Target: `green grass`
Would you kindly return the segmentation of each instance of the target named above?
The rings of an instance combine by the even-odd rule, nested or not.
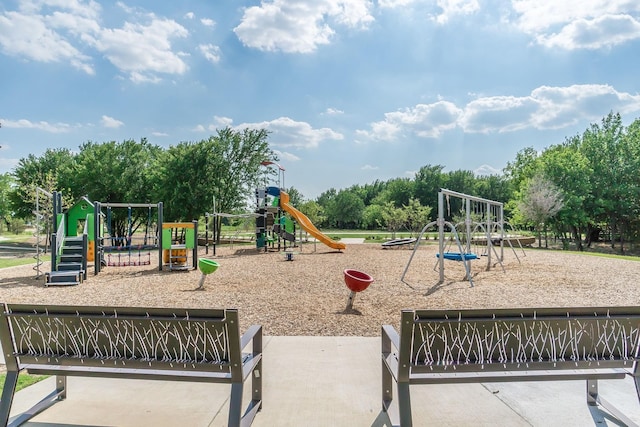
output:
[[[6,259],[0,258],[0,268],[3,268],[23,265],[30,264],[34,264],[34,267],[36,262],[35,258],[27,257],[21,258],[8,258]],[[50,261],[50,255],[41,256],[41,262],[45,262]]]
[[[16,392],[49,377],[46,375],[33,375],[23,372],[19,374],[16,388]],[[0,390],[3,387],[6,379],[6,373],[2,373],[0,376]]]
[[[569,253],[579,255],[584,255],[600,257],[619,259],[633,261],[640,261],[640,257],[631,255],[623,255],[607,253],[596,252],[590,251],[560,251],[564,253]]]

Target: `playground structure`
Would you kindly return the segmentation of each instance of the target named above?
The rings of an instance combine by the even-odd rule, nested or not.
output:
[[[195,269],[198,264],[197,243],[197,239],[198,221],[187,222],[163,223],[161,227],[162,229],[162,243],[163,263],[170,271],[181,270]]]
[[[345,244],[333,240],[318,230],[308,217],[291,205],[289,195],[283,190],[284,184],[284,168],[273,161],[263,161],[262,165],[268,167],[274,165],[278,167],[278,177],[277,186],[270,186],[255,189],[256,208],[252,213],[232,214],[217,212],[214,199],[213,213],[205,213],[205,253],[209,254],[209,222],[213,217],[213,255],[216,255],[216,245],[215,240],[218,234],[218,218],[255,218],[255,237],[256,249],[267,252],[271,249],[284,252],[287,260],[294,260],[290,249],[297,246],[296,237],[297,225],[320,242],[334,249],[341,251],[347,248]],[[302,234],[300,230],[300,240],[302,240]]]
[[[484,244],[482,256],[486,256],[487,262],[485,270],[489,271],[493,266],[499,264],[505,272],[503,263],[505,240],[510,246],[519,262],[520,261],[509,239],[505,239],[504,220],[504,210],[503,203],[445,189],[441,189],[438,195],[438,219],[426,225],[422,230],[416,242],[411,255],[401,277],[401,281],[405,283],[405,276],[426,232],[433,227],[437,225],[439,250],[436,256],[437,260],[435,269],[439,270],[439,283],[444,283],[445,260],[450,260],[462,262],[466,273],[465,277],[473,287],[473,281],[470,268],[471,261],[481,259],[477,253],[472,252],[472,244],[483,240]],[[464,221],[457,224],[445,220],[445,197],[449,208],[451,198],[457,199],[462,203],[461,210],[464,214]],[[455,243],[457,251],[448,250],[445,240],[445,233],[448,228],[449,237],[449,246]],[[481,216],[474,221],[471,214]],[[458,230],[464,225],[462,233]]]
[[[276,162],[266,161],[261,164],[267,166],[275,165],[278,169],[278,177],[277,186],[269,186],[265,188],[256,190],[256,215],[256,247],[267,251],[269,245],[274,246],[277,241],[279,251],[282,243],[286,252],[288,241],[292,247],[296,245],[295,237],[296,223],[306,232],[322,243],[331,248],[341,251],[347,247],[344,243],[335,241],[321,232],[308,217],[291,205],[289,195],[284,190],[284,168]],[[269,204],[269,197],[273,198]],[[289,216],[283,215],[284,211]]]
[[[144,203],[115,203],[93,202],[94,211],[93,218],[93,230],[98,230],[95,247],[94,275],[98,275],[103,266],[128,266],[151,265],[151,252],[158,250],[159,270],[162,270],[162,234],[157,231],[162,229],[163,219],[163,202],[154,204]],[[127,209],[127,229],[125,236],[117,236],[113,229],[113,220],[114,214],[113,209]],[[144,235],[135,235],[133,226],[134,209],[145,209],[147,218]],[[155,219],[152,214],[155,208]]]
[[[296,246],[295,229],[295,225],[292,220],[285,215],[280,203],[281,192],[279,187],[271,186],[263,189],[256,189],[255,193],[256,197],[256,209],[255,213],[256,223],[256,248],[259,250],[263,249],[266,253],[270,247],[278,250],[287,249],[287,245]]]
[[[320,231],[306,215],[291,205],[288,193],[277,187],[269,187],[264,190],[257,190],[257,196],[264,196],[264,198],[257,197],[262,207],[257,211],[261,216],[257,218],[256,225],[256,244],[259,249],[265,247],[269,242],[269,229],[286,242],[288,241],[295,245],[295,224],[285,216],[282,216],[282,211],[286,213],[305,231],[322,243],[331,248],[341,251],[346,248],[346,244],[334,240]],[[268,205],[266,196],[272,196],[273,200],[270,207]],[[269,218],[273,218],[272,222]]]
[[[93,229],[89,226],[92,222],[91,210],[93,206],[87,198],[82,198],[66,211],[63,211],[62,200],[62,194],[54,191],[51,195],[52,201],[52,230],[56,230],[51,237],[51,271],[45,274],[45,286],[61,286],[78,285],[86,278],[88,261],[93,259],[95,255],[93,243],[94,239]],[[37,217],[41,214],[37,212]]]

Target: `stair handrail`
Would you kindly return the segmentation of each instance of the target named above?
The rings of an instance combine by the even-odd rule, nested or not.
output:
[[[52,234],[51,267],[51,271],[57,271],[58,258],[62,253],[62,249],[66,235],[65,234],[65,226],[64,215],[60,215],[60,222],[57,229],[56,233]]]
[[[65,217],[61,215],[60,219],[60,223],[56,232],[56,255],[61,255],[62,253],[62,247],[64,243],[66,236]]]
[[[88,249],[88,227],[90,219],[90,214],[87,214],[84,224],[83,230],[82,239],[83,254],[82,259],[83,278],[85,281],[87,277]]]

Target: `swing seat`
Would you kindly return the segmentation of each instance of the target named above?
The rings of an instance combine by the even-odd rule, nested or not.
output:
[[[473,253],[466,253],[450,252],[446,252],[442,255],[444,259],[457,261],[478,259],[478,255]],[[436,256],[438,259],[440,256],[439,252]]]

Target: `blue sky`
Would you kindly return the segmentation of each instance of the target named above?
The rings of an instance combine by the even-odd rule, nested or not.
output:
[[[524,146],[542,149],[584,131],[592,122],[599,122],[609,111],[620,112],[626,125],[639,116],[640,4],[637,0],[254,0],[179,1],[3,0],[0,11],[0,172],[12,171],[19,159],[52,148],[76,149],[84,142],[147,138],[162,147],[204,139],[224,126],[268,128],[270,145],[278,154],[285,171],[285,187],[295,186],[306,198],[315,198],[324,190],[412,175],[422,166],[440,164],[448,171],[462,169],[482,174],[500,172]]]

